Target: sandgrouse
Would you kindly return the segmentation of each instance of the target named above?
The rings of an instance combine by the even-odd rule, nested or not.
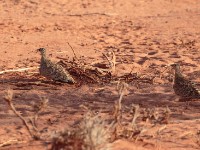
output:
[[[46,50],[43,48],[39,48],[38,51],[40,51],[41,55],[40,69],[39,70],[40,74],[45,77],[49,79],[51,79],[55,81],[63,82],[68,83],[75,83],[75,81],[69,73],[61,66],[52,62],[52,61],[46,58]]]
[[[180,96],[180,98],[193,99],[199,99],[200,97],[200,93],[197,88],[196,88],[194,83],[187,79],[183,76],[180,70],[180,65],[178,64],[173,64],[171,65],[174,70],[175,70],[175,74],[173,88],[176,95]]]

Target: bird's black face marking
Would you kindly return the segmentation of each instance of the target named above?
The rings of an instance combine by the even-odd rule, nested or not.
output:
[[[45,48],[40,48],[36,50],[42,52],[45,51]]]

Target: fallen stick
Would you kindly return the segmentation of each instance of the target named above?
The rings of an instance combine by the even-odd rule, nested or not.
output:
[[[116,16],[119,14],[113,13],[106,13],[92,12],[94,13],[90,13],[76,14],[66,14],[66,16],[75,16],[79,17],[93,15],[97,15],[110,16]]]
[[[0,74],[8,73],[9,72],[22,72],[28,70],[38,69],[40,67],[29,67],[31,68],[26,68],[12,69],[8,70],[0,71]]]
[[[4,142],[0,144],[0,148],[1,147],[7,146],[13,144],[15,144],[19,141],[17,139],[11,139],[9,140]]]

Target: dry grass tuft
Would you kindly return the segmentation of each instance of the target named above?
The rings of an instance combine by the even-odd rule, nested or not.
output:
[[[97,115],[93,116],[91,113],[87,113],[84,117],[80,125],[79,129],[70,132],[65,130],[66,131],[61,132],[55,136],[53,137],[52,146],[51,150],[98,150],[109,150],[109,139],[110,137],[109,128],[105,127],[107,126],[104,120],[101,119],[99,115]]]
[[[115,102],[114,109],[114,116],[113,114],[114,122],[114,127],[113,125],[114,131],[112,137],[112,139],[113,141],[117,139],[118,138],[135,139],[144,131],[142,127],[138,127],[137,123],[136,122],[137,118],[140,116],[139,105],[132,105],[132,121],[128,122],[124,122],[123,120],[122,107],[122,99],[126,92],[127,94],[128,92],[128,84],[122,81],[123,82],[118,82],[117,86],[117,90],[119,94],[119,100]],[[126,124],[125,126],[122,124]]]
[[[119,136],[127,139],[133,139],[137,140],[141,133],[143,133],[144,130],[145,132],[145,128],[142,126],[138,126],[137,122],[136,121],[139,116],[140,116],[140,112],[139,109],[140,109],[139,105],[137,105],[133,104],[132,107],[132,120],[133,121],[129,122],[128,123],[120,132]]]
[[[83,138],[80,134],[80,132],[76,131],[69,131],[65,130],[65,131],[60,132],[53,136],[52,139],[52,143],[51,150],[85,150],[87,146],[87,144],[86,146]]]
[[[80,126],[81,132],[84,137],[84,140],[87,145],[89,150],[108,150],[109,148],[108,146],[110,135],[109,131],[110,127],[106,128],[106,124],[107,125],[105,121],[101,119],[99,115],[97,115],[93,116],[91,113],[87,113],[84,118]]]

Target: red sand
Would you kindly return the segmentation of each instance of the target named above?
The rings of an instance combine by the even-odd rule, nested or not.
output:
[[[162,66],[175,62],[181,62],[184,74],[194,81],[200,81],[200,0],[145,0],[141,1],[135,0],[85,0],[81,1],[75,0],[71,1],[65,0],[44,0],[40,2],[33,0],[2,0],[0,4],[0,42],[1,46],[0,67],[0,71],[10,69],[14,69],[30,67],[38,67],[40,59],[40,55],[36,52],[36,48],[45,47],[52,60],[59,61],[59,58],[72,58],[73,54],[67,42],[71,44],[79,58],[82,55],[87,59],[87,64],[103,59],[102,53],[114,51],[117,57],[117,64],[116,69],[117,75],[128,73],[133,69],[133,72],[139,72],[143,74],[150,75],[156,74],[157,71],[165,69]],[[44,95],[49,98],[49,105],[38,121],[40,129],[46,127],[48,131],[57,130],[67,127],[76,120],[81,118],[85,111],[81,106],[83,104],[87,106],[92,110],[110,112],[115,100],[119,99],[114,85],[108,85],[102,86],[94,84],[79,87],[68,85],[33,86],[32,88],[24,87],[20,88],[11,82],[10,76],[14,82],[16,77],[21,82],[27,82],[31,72],[28,71],[27,76],[20,77],[7,74],[0,74],[1,83],[0,90],[0,144],[10,140],[18,140],[10,145],[2,147],[0,149],[45,149],[45,146],[37,142],[32,142],[31,139],[22,123],[9,109],[7,105],[3,100],[4,90],[9,86],[14,89],[15,96],[14,101],[15,106],[25,117],[33,113],[31,105],[39,100],[38,95]],[[196,133],[200,130],[200,101],[190,102],[188,106],[186,102],[178,102],[172,88],[172,83],[157,78],[154,85],[140,85],[139,89],[130,84],[129,94],[123,98],[123,105],[129,106],[133,103],[138,104],[143,108],[164,108],[168,106],[172,113],[170,117],[169,122],[164,130],[158,134],[158,130],[166,125],[157,125],[143,133],[143,142],[129,142],[125,140],[118,140],[113,143],[113,149],[119,150],[144,149],[181,150],[185,149],[192,150],[197,150],[200,146],[197,141],[200,139]],[[36,80],[44,80],[35,75]],[[49,124],[50,119],[53,123]]]

